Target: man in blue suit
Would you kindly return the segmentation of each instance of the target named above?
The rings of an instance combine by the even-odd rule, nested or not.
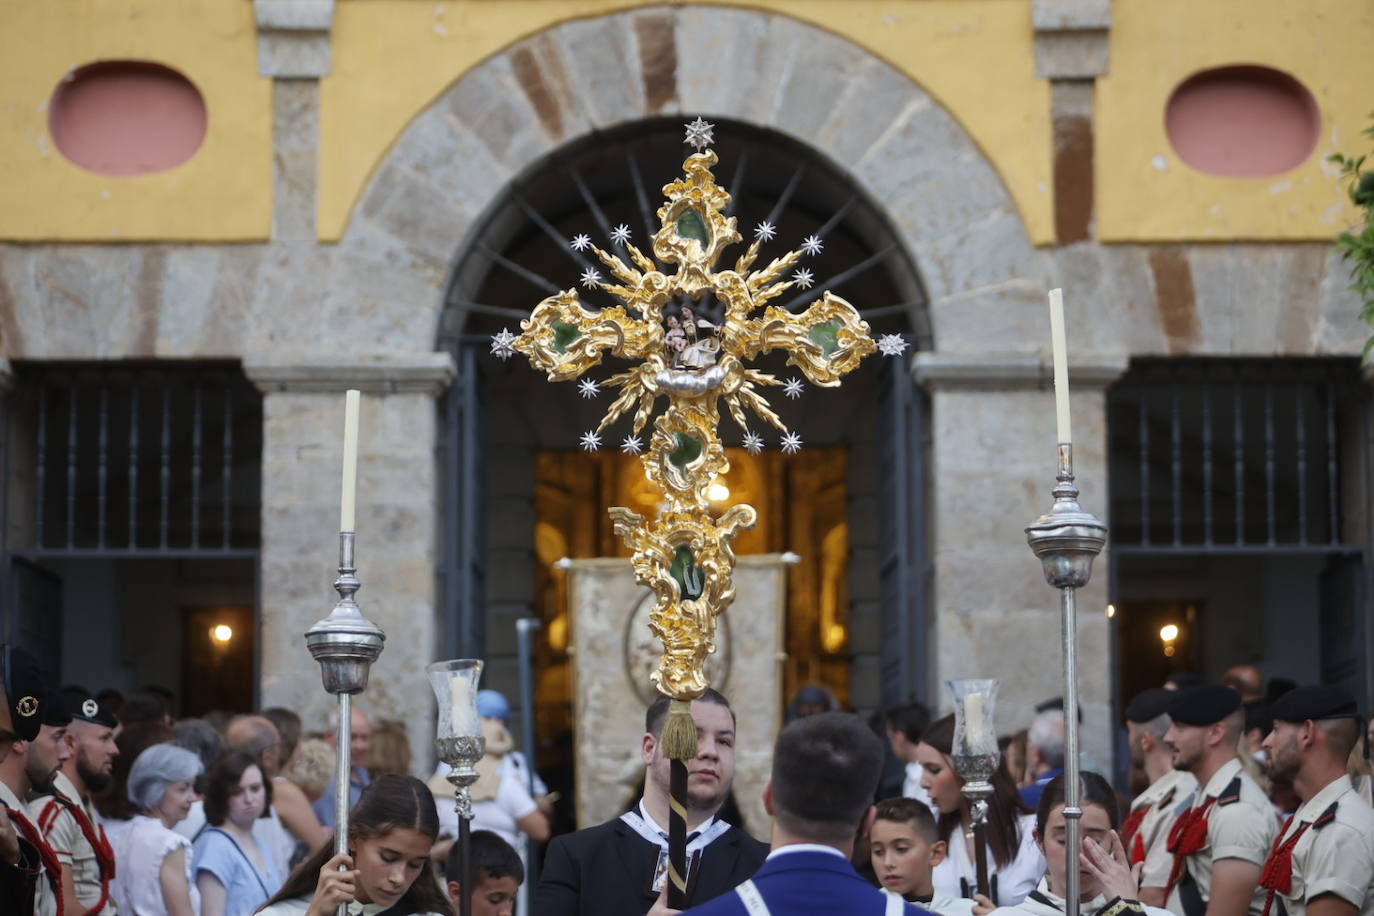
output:
[[[771,779],[764,792],[765,806],[774,819],[770,856],[751,879],[730,892],[684,912],[684,916],[892,916],[932,916],[927,911],[885,893],[862,879],[849,862],[857,835],[866,832],[873,815],[872,802],[883,764],[883,748],[880,739],[856,716],[840,713],[825,713],[796,720],[781,731],[775,746]]]

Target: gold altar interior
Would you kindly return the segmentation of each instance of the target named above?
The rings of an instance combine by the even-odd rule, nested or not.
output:
[[[739,533],[734,548],[737,555],[792,552],[801,558],[788,572],[785,638],[784,696],[790,697],[799,686],[811,682],[828,685],[842,702],[847,702],[849,689],[847,455],[845,447],[814,447],[790,456],[772,450],[753,455],[740,448],[726,449],[731,470],[715,484],[729,491],[712,490],[712,508],[718,513],[728,506],[746,502],[758,510],[758,526]],[[572,688],[567,650],[570,641],[567,576],[557,565],[561,558],[628,557],[630,553],[613,530],[606,506],[624,506],[649,517],[656,516],[662,493],[646,477],[639,457],[611,451],[592,452],[540,451],[536,461],[536,600],[543,621],[537,657],[537,728],[541,741],[551,740],[570,729]]]

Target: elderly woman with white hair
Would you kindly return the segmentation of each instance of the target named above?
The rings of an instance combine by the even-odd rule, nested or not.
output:
[[[199,895],[190,875],[192,857],[190,841],[171,829],[186,817],[195,798],[194,781],[204,768],[197,754],[170,744],[155,744],[143,751],[134,762],[127,781],[128,797],[140,811],[115,843],[117,872],[110,888],[119,912],[125,913],[194,916],[199,912]]]

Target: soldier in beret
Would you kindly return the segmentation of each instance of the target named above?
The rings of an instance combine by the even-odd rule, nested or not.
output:
[[[1308,686],[1295,689],[1276,700],[1272,708],[1274,727],[1264,741],[1270,772],[1275,779],[1290,780],[1303,804],[1290,820],[1265,864],[1261,883],[1266,892],[1264,916],[1334,916],[1374,916],[1374,811],[1355,791],[1345,765],[1361,734],[1361,720],[1353,697],[1343,688],[1332,686]]]
[[[65,900],[75,900],[82,914],[107,916],[117,910],[110,896],[110,883],[115,867],[113,852],[97,816],[91,795],[105,788],[110,782],[113,760],[119,753],[114,737],[117,720],[113,713],[85,690],[68,688],[62,693],[72,720],[66,735],[72,754],[55,777],[53,790],[30,803],[30,810],[45,838],[54,849],[62,866],[62,882]]]
[[[1243,770],[1236,752],[1245,721],[1240,695],[1232,688],[1204,685],[1176,692],[1167,709],[1172,722],[1164,737],[1176,768],[1189,771],[1201,786],[1178,815],[1169,832],[1166,848],[1172,858],[1166,885],[1152,894],[1162,891],[1167,908],[1180,916],[1243,916],[1248,912],[1258,915],[1263,910],[1264,894],[1259,887],[1261,870],[1280,825],[1265,793]]]
[[[0,645],[0,655],[7,712],[11,726],[0,738],[0,809],[18,841],[18,857],[10,861],[7,839],[0,834],[0,860],[9,867],[0,867],[0,892],[14,894],[0,899],[18,902],[18,907],[8,912],[64,916],[60,881],[61,867],[54,852],[28,814],[24,799],[33,782],[47,783],[67,756],[64,738],[67,718],[61,708],[53,709],[53,698],[33,656],[18,647]]]
[[[1174,768],[1171,751],[1162,742],[1172,722],[1167,709],[1177,693],[1163,688],[1150,688],[1135,696],[1125,708],[1132,765],[1143,769],[1150,785],[1135,798],[1121,830],[1122,843],[1131,865],[1143,864],[1140,886],[1161,889],[1167,885],[1172,859],[1166,847],[1176,808],[1197,790],[1197,781],[1191,772]],[[1164,894],[1158,893],[1156,898],[1162,906]]]

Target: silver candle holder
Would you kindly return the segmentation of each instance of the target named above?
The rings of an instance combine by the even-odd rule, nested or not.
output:
[[[335,788],[336,821],[334,842],[336,855],[347,853],[350,794],[351,697],[366,690],[371,666],[383,649],[385,635],[381,628],[364,618],[354,598],[360,587],[354,559],[355,532],[341,531],[339,537],[339,576],[333,585],[340,597],[330,614],[310,627],[305,634],[306,646],[320,666],[324,690],[337,697],[338,713]],[[346,906],[340,905],[339,916],[346,916]]]
[[[1080,887],[1079,870],[1076,866],[1080,852],[1080,820],[1081,816],[1078,709],[1076,616],[1075,590],[1087,585],[1091,577],[1093,561],[1106,544],[1107,525],[1082,509],[1077,500],[1079,491],[1074,481],[1072,444],[1060,443],[1058,447],[1058,468],[1053,507],[1025,529],[1030,548],[1041,561],[1044,574],[1049,584],[1060,591],[1064,693],[1065,741],[1065,808],[1067,858],[1065,899],[1067,916],[1078,916],[1080,909]]]
[[[989,807],[987,799],[993,794],[992,777],[1001,761],[994,727],[997,679],[960,679],[946,682],[954,698],[955,726],[952,750],[955,771],[963,783],[961,792],[970,802],[970,819],[974,833],[976,880],[979,893],[990,897],[990,885],[986,856],[986,829]]]
[[[485,741],[475,699],[484,662],[477,659],[457,659],[433,663],[425,669],[438,704],[436,743],[439,758],[452,768],[446,778],[454,786],[455,806],[458,817],[460,916],[471,916],[470,823],[473,813],[469,787],[479,778],[475,765],[485,754]]]

